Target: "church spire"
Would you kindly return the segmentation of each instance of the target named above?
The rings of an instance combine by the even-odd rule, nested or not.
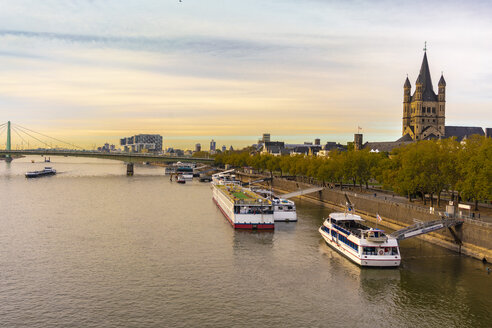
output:
[[[441,77],[438,83],[439,86],[446,86],[446,84],[445,80],[443,76],[443,74],[441,74]]]
[[[408,78],[408,75],[407,77],[404,84],[404,88],[411,88],[411,84]]]
[[[424,55],[420,71],[421,78],[422,80],[424,94],[426,90],[427,89],[428,89],[433,92],[432,80],[431,79],[430,71],[427,58],[426,52],[424,52]]]
[[[433,88],[430,72],[426,51],[427,49],[427,45],[424,49],[424,54],[421,66],[419,75],[417,79],[416,84],[421,84],[421,93],[423,101],[437,101],[437,96],[434,91]]]

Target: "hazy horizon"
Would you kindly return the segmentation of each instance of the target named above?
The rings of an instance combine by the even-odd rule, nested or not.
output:
[[[0,1],[0,109],[0,124],[8,120],[40,132],[89,148],[108,142],[118,144],[119,138],[140,133],[158,133],[164,137],[164,146],[192,149],[198,141],[205,150],[213,137],[219,145],[241,147],[255,143],[264,132],[272,134],[272,139],[301,143],[319,137],[323,143],[330,141],[345,143],[352,140],[358,126],[363,127],[364,141],[391,141],[401,137],[403,84],[408,73],[413,88],[420,68],[425,40],[434,89],[443,70],[447,85],[446,125],[492,127],[492,64],[489,59],[492,52],[492,4],[486,1],[418,1],[414,2],[368,1],[277,0],[273,1],[138,1],[85,1]],[[23,143],[13,134],[13,146]],[[6,144],[2,134],[0,145]]]

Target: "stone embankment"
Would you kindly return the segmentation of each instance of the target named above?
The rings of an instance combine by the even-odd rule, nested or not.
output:
[[[383,218],[379,224],[393,230],[397,230],[415,223],[414,219],[425,221],[432,221],[440,218],[438,214],[431,214],[428,209],[408,203],[397,202],[373,197],[369,195],[350,191],[341,191],[337,189],[324,188],[323,190],[309,195],[302,195],[302,199],[327,206],[340,211],[346,202],[345,193],[349,197],[354,206],[357,213],[370,222],[376,222],[377,213]],[[416,237],[475,258],[492,262],[492,223],[484,222],[473,219],[464,219],[464,224],[455,228],[455,233],[462,241],[461,245],[457,244],[454,237],[449,230],[445,229]],[[313,185],[281,178],[273,178],[271,187],[279,193],[286,193],[314,187]],[[237,174],[245,181],[252,180],[259,177],[245,174]]]

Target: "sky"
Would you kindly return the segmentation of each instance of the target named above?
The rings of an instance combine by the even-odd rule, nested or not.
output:
[[[105,142],[118,143],[119,138],[140,133],[157,133],[163,135],[165,147],[193,148],[198,141],[207,150],[210,139],[215,139],[219,145],[242,147],[256,142],[263,133],[271,133],[272,139],[300,143],[314,140],[348,142],[361,126],[365,141],[390,141],[401,137],[403,86],[407,73],[413,87],[422,62],[424,42],[427,41],[427,54],[435,90],[442,71],[447,83],[446,125],[492,126],[492,5],[491,1],[425,1],[221,0],[63,0],[0,0],[0,125],[8,120],[25,127],[88,148],[101,145]],[[23,148],[24,142],[13,134],[13,144]],[[4,133],[0,138],[0,148],[6,143]]]

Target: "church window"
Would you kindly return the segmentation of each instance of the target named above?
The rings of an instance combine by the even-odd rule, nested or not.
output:
[[[436,109],[434,106],[432,109],[432,113],[436,114],[434,113],[436,113]]]
[[[422,123],[426,122],[425,121],[425,119],[422,119]]]

